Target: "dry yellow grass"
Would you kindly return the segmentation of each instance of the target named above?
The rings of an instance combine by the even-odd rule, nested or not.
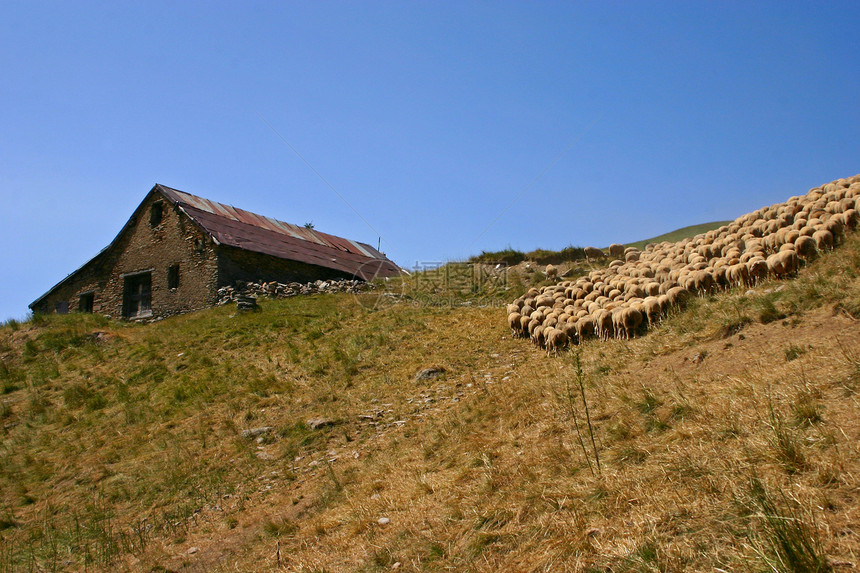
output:
[[[784,285],[769,283],[748,294],[737,291],[698,301],[643,337],[630,341],[590,342],[555,360],[509,334],[501,308],[435,308],[402,304],[371,312],[346,295],[263,303],[262,314],[234,316],[227,307],[139,327],[89,317],[63,317],[4,327],[0,336],[3,441],[0,456],[0,571],[54,570],[183,571],[727,571],[848,570],[860,565],[860,506],[858,502],[860,353],[860,250],[856,234],[841,249],[803,270],[799,278]],[[779,524],[789,524],[798,556],[780,546]],[[432,365],[446,369],[441,377],[415,382],[415,372]],[[258,441],[241,437],[241,429],[272,426]],[[332,424],[314,431],[306,423],[324,417]],[[814,554],[804,562],[804,541]]]

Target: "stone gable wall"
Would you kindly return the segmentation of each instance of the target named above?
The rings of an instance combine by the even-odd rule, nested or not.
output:
[[[111,249],[85,265],[70,279],[43,299],[34,311],[46,313],[58,312],[64,302],[70,311],[77,311],[81,295],[92,291],[94,295],[93,312],[118,318],[123,316],[123,292],[126,275],[149,271],[151,275],[151,299],[152,317],[166,316],[210,307],[215,303],[217,291],[217,268],[216,245],[177,207],[172,206],[160,193],[151,192],[134,215],[129,227]],[[179,265],[179,283],[177,288],[168,288],[168,270],[171,265]],[[152,207],[157,201],[162,205],[162,220],[153,226],[150,219]]]

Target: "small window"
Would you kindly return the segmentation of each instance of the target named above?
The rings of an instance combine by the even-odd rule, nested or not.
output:
[[[79,300],[79,304],[78,311],[84,313],[93,313],[94,305],[94,293],[81,294]]]
[[[171,265],[168,269],[167,277],[168,287],[170,289],[174,289],[178,288],[179,284],[179,264],[174,264],[176,265]]]
[[[152,205],[150,213],[150,226],[154,228],[161,224],[163,217],[163,203],[157,202]]]
[[[56,310],[57,314],[68,314],[69,310],[69,303],[66,301],[61,301],[56,304]]]

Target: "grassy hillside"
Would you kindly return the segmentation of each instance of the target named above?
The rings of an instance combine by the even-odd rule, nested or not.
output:
[[[649,243],[659,243],[664,241],[675,242],[688,238],[695,237],[695,236],[731,223],[731,221],[714,221],[685,227],[651,238],[631,243],[624,245],[627,247],[634,247],[641,250]]]
[[[23,571],[540,571],[838,571],[856,567],[860,543],[860,404],[860,237],[855,233],[843,247],[803,269],[797,279],[697,300],[646,335],[628,342],[592,340],[555,360],[509,336],[501,306],[450,306],[446,297],[372,306],[349,295],[326,295],[262,302],[262,313],[240,314],[228,306],[142,326],[109,321],[93,316],[51,316],[0,328],[0,572]],[[416,381],[416,372],[434,366],[439,376]]]

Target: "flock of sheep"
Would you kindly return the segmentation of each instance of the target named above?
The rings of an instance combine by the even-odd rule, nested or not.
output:
[[[801,263],[815,257],[819,251],[830,250],[841,241],[846,231],[855,229],[860,221],[860,174],[811,189],[807,194],[742,216],[726,226],[674,243],[648,244],[643,251],[614,244],[607,249],[612,260],[606,268],[595,270],[576,280],[530,290],[507,306],[509,325],[515,337],[529,338],[549,354],[593,336],[605,340],[613,337],[629,339],[641,329],[660,321],[663,315],[682,304],[688,297],[718,289],[753,286],[768,277],[782,278],[794,275]],[[606,257],[603,251],[589,247],[589,258]],[[547,269],[547,276],[554,277],[558,270],[550,265]]]

